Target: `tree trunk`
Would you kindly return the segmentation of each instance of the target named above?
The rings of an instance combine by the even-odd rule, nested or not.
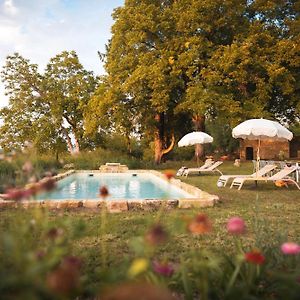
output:
[[[155,162],[156,164],[160,164],[161,162],[163,148],[164,132],[164,116],[161,112],[161,114],[156,114],[155,117],[155,121],[157,122],[155,127],[154,138],[154,149],[155,155],[154,153],[155,158]]]
[[[155,159],[155,163],[159,165],[164,154],[166,154],[172,150],[175,144],[175,138],[173,133],[172,138],[170,145],[168,147],[164,148],[165,144],[165,124],[164,113],[160,113],[162,114],[157,114],[155,115],[155,119],[157,123],[155,128],[154,137],[154,143]]]
[[[63,128],[63,132],[66,139],[68,151],[72,154],[73,152],[73,148],[70,136],[68,134],[65,128]]]
[[[75,144],[75,153],[79,153],[80,151],[80,146],[78,140],[76,136],[74,136]]]
[[[131,155],[132,153],[131,140],[129,134],[126,134],[126,138],[125,136],[126,140],[127,152],[127,154]]]
[[[200,131],[205,132],[205,115],[194,115],[192,119],[194,125],[194,129],[197,131]],[[204,156],[204,145],[200,144],[196,144],[195,147],[195,157],[197,161],[203,156]]]

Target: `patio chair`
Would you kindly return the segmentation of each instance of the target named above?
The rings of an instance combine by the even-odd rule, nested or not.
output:
[[[189,168],[185,170],[183,176],[187,176],[192,173],[198,173],[200,175],[202,173],[212,173],[217,172],[222,175],[223,175],[221,171],[219,169],[218,171],[218,166],[219,166],[224,162],[220,161],[217,161],[212,164],[212,165],[208,167],[203,169],[199,168]]]
[[[288,176],[290,175],[297,170],[297,166],[293,166],[291,167],[287,167],[281,170],[272,176],[268,177],[236,177],[233,181],[230,187],[231,188],[235,186],[237,186],[239,191],[241,189],[245,181],[252,181],[259,182],[257,181],[271,182],[282,181],[285,183],[291,183],[295,184],[300,191],[300,187],[296,181],[290,177]]]
[[[268,165],[270,164],[266,165],[262,168],[250,175],[224,175],[220,176],[217,182],[217,186],[220,182],[224,188],[229,180],[237,177],[241,178],[258,177],[262,177],[266,175],[276,169],[277,166],[275,165]]]
[[[203,170],[211,166],[214,162],[212,159],[206,159],[203,165],[196,169]],[[184,166],[182,167],[177,171],[176,176],[183,176],[185,171],[190,168]]]

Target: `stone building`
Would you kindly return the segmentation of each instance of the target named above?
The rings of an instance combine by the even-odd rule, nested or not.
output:
[[[291,157],[290,152],[290,141],[281,141],[263,140],[260,144],[260,159],[269,160],[278,160],[287,159]],[[240,160],[251,160],[256,159],[257,154],[258,142],[257,140],[250,140],[244,139],[246,140],[240,140]]]

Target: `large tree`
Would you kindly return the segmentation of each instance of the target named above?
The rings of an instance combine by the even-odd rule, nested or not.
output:
[[[145,136],[151,136],[154,142],[155,160],[158,164],[163,156],[174,144],[174,126],[178,118],[174,118],[174,109],[182,96],[184,87],[181,75],[173,66],[177,49],[181,47],[181,40],[177,39],[176,24],[173,15],[172,5],[173,1],[131,1],[125,1],[125,6],[116,10],[114,14],[115,23],[112,28],[113,36],[108,47],[106,67],[108,74],[108,80],[109,92],[105,95],[111,99],[105,101],[112,101],[115,115],[121,113],[126,118],[125,112],[131,112],[130,117],[134,124],[139,124],[142,132]]]
[[[56,149],[58,144],[62,145],[59,136],[59,129],[56,124],[50,113],[50,107],[44,100],[46,93],[43,85],[44,77],[38,71],[38,66],[30,62],[17,53],[7,57],[6,64],[3,68],[1,74],[5,87],[6,94],[9,98],[9,102],[8,106],[1,109],[0,114],[3,124],[0,128],[0,138],[1,146],[9,150],[23,148],[26,141],[32,142],[39,151],[52,150]]]
[[[221,118],[231,125],[243,119],[258,116],[270,116],[292,120],[297,116],[297,104],[299,108],[299,88],[297,84],[299,73],[299,33],[296,26],[299,22],[299,8],[296,1],[284,0],[260,1],[234,0],[198,1],[190,0],[174,1],[126,0],[123,8],[118,8],[113,15],[115,22],[112,28],[113,35],[108,47],[106,67],[108,74],[108,89],[111,91],[98,101],[103,102],[109,101],[114,108],[112,112],[137,110],[135,121],[140,123],[144,132],[152,136],[155,142],[155,161],[159,162],[164,151],[166,138],[176,127],[177,122],[190,122],[175,114],[188,112],[196,130],[205,130],[205,118]]]
[[[52,116],[56,119],[63,131],[70,149],[70,134],[73,135],[75,143],[75,151],[80,152],[80,144],[85,144],[84,136],[83,117],[83,113],[96,87],[97,81],[92,72],[86,71],[79,61],[77,54],[73,51],[65,51],[52,58],[47,66],[45,74],[45,88],[47,92],[45,100],[49,104]]]
[[[34,64],[17,53],[7,57],[6,63],[1,74],[9,100],[8,106],[2,109],[0,113],[3,123],[0,129],[0,140],[2,147],[11,149],[23,148],[25,141],[30,141],[36,146],[38,150],[43,152],[49,150],[57,151],[62,149],[62,146],[67,144],[70,151],[72,151],[71,134],[73,134],[76,144],[77,151],[79,151],[79,144],[84,144],[83,131],[83,112],[96,86],[96,79],[91,73],[86,71],[79,62],[76,52],[64,52],[51,59],[44,74],[38,73],[38,66]]]

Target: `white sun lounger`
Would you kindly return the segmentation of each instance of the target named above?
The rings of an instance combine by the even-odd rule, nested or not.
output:
[[[203,169],[199,168],[189,168],[184,171],[183,176],[187,176],[192,173],[200,174],[203,173],[212,173],[217,172],[221,174],[222,176],[222,173],[219,169],[218,171],[218,166],[219,166],[224,162],[220,161],[216,161],[218,162],[215,162],[210,166],[206,168]]]
[[[290,182],[296,185],[296,186],[300,191],[300,187],[296,181],[289,177],[288,176],[297,170],[297,166],[293,166],[291,167],[286,167],[272,176],[268,177],[236,177],[233,181],[230,187],[231,188],[235,186],[237,186],[239,191],[241,189],[245,181],[260,181],[269,182],[282,181],[288,183]]]
[[[258,177],[262,177],[266,175],[272,171],[276,169],[277,166],[276,165],[268,164],[270,165],[266,165],[257,171],[252,174],[248,175],[224,175],[220,176],[217,182],[217,186],[219,182],[223,184],[224,188],[229,180],[237,177],[240,178]]]

